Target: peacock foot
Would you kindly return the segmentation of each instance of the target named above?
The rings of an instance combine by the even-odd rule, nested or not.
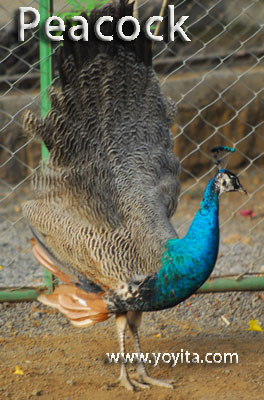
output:
[[[148,389],[151,387],[146,383],[140,382],[134,379],[130,379],[127,375],[122,375],[124,376],[121,376],[115,381],[109,385],[107,386],[111,387],[115,387],[120,385],[120,386],[124,387],[128,390],[132,391],[136,391],[138,389],[136,388],[144,389]]]
[[[139,374],[138,372],[138,378],[140,381],[142,383],[149,386],[150,387],[149,385],[154,386],[166,387],[167,388],[173,389],[172,381],[166,380],[161,380],[154,378],[150,377],[145,371],[144,373],[140,372]]]
[[[143,374],[139,373],[141,374],[137,374],[136,379],[130,379],[127,374],[123,374],[114,382],[108,385],[108,387],[115,387],[120,385],[120,386],[124,387],[128,390],[132,391],[136,391],[138,389],[150,389],[152,385],[153,386],[158,386],[173,389],[172,381],[162,380],[150,377],[147,373]]]

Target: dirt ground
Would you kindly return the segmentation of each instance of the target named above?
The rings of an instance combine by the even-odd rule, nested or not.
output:
[[[166,338],[143,338],[142,342],[143,348],[149,351],[174,352],[182,348],[204,355],[207,351],[218,352],[237,352],[239,356],[239,364],[180,364],[173,368],[168,364],[160,364],[156,367],[149,367],[149,373],[153,376],[160,378],[172,379],[174,383],[174,390],[154,387],[148,390],[142,390],[132,393],[121,387],[113,388],[108,386],[119,375],[119,364],[109,364],[106,359],[105,352],[117,352],[117,339],[113,339],[115,333],[114,326],[104,330],[90,330],[85,332],[76,330],[75,334],[64,334],[55,336],[43,335],[34,338],[19,336],[2,339],[1,363],[0,378],[1,383],[0,394],[0,399],[25,400],[39,398],[45,400],[53,400],[117,399],[121,400],[136,399],[148,400],[152,399],[167,400],[173,399],[184,400],[226,400],[230,399],[235,400],[262,399],[264,391],[264,382],[263,378],[264,360],[263,356],[264,342],[264,335],[259,335],[250,340],[246,338],[205,337],[201,338],[174,337]],[[14,375],[14,366],[17,362],[23,371],[25,375]]]

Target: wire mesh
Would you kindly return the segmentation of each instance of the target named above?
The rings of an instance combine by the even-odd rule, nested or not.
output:
[[[220,211],[222,236],[219,256],[215,272],[219,275],[264,272],[263,230],[264,222],[263,202],[264,198],[264,116],[263,112],[264,92],[264,39],[263,31],[264,11],[264,0],[235,0],[231,3],[227,0],[184,0],[168,2],[175,6],[175,21],[183,15],[189,16],[183,26],[192,42],[184,42],[179,38],[168,44],[167,9],[158,33],[164,35],[164,40],[153,45],[153,63],[161,82],[164,93],[174,99],[178,107],[178,114],[172,128],[175,139],[175,152],[182,162],[181,180],[182,184],[179,206],[173,219],[180,236],[184,235],[201,200],[204,186],[215,170],[209,155],[211,147],[221,144],[236,147],[236,154],[230,158],[229,169],[238,174],[249,193],[248,197],[238,194],[228,194],[222,198]],[[21,120],[24,111],[29,108],[40,114],[40,85],[39,34],[37,29],[26,31],[25,42],[17,42],[17,11],[19,6],[30,6],[38,9],[38,1],[14,1],[7,7],[5,0],[0,0],[0,185],[1,191],[0,210],[0,286],[27,286],[41,283],[43,273],[31,253],[29,243],[30,233],[22,214],[22,206],[31,195],[30,178],[38,166],[41,156],[40,144],[34,142],[23,134]],[[162,4],[161,0],[138,0],[138,16],[142,20],[153,15],[159,15]],[[71,1],[54,0],[54,13],[65,13],[71,10]]]

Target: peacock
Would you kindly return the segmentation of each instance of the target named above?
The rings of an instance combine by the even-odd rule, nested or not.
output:
[[[133,335],[137,352],[141,352],[138,334],[142,312],[162,310],[173,307],[190,296],[207,280],[213,269],[217,259],[219,239],[219,196],[225,192],[244,190],[237,176],[224,168],[218,156],[220,152],[227,153],[233,149],[221,147],[214,149],[218,162],[218,171],[207,185],[201,205],[185,237],[179,239],[170,219],[176,210],[180,187],[179,181],[180,163],[173,151],[173,138],[169,128],[176,112],[174,102],[163,97],[158,79],[152,67],[152,44],[142,29],[135,41],[123,41],[116,36],[116,24],[121,17],[133,14],[133,5],[126,0],[121,0],[92,11],[89,16],[82,14],[88,20],[89,32],[89,41],[73,41],[67,36],[71,24],[67,24],[59,56],[60,77],[62,90],[52,87],[50,91],[51,109],[43,120],[27,110],[24,119],[24,127],[28,134],[43,140],[51,155],[36,172],[33,178],[34,198],[25,203],[24,212],[32,231],[33,252],[37,260],[62,282],[52,294],[43,294],[38,297],[40,301],[59,310],[77,327],[88,327],[115,315],[121,354],[125,352],[125,331],[128,326]],[[172,383],[152,378],[147,374],[144,364],[138,363],[138,380],[128,377],[126,366],[123,362],[118,382],[129,390],[157,385],[172,388]],[[95,20],[104,15],[111,15],[114,21],[105,23],[101,26],[103,35],[113,35],[113,41],[100,41],[94,33]],[[126,22],[124,28],[126,36],[131,34],[132,26]]]

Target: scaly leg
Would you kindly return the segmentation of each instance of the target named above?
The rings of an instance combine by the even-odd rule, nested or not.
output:
[[[127,321],[134,338],[136,346],[136,350],[140,355],[141,351],[140,344],[138,334],[138,330],[139,326],[140,326],[142,313],[140,312],[134,311],[131,311],[127,312]],[[143,362],[139,362],[138,365],[138,377],[142,383],[164,387],[171,388],[173,388],[173,386],[170,382],[164,381],[150,377],[147,373]]]
[[[148,388],[149,386],[143,383],[138,382],[129,378],[126,367],[125,363],[121,361],[121,368],[120,375],[117,381],[110,385],[111,386],[116,386],[119,384],[123,386],[127,389],[130,390],[135,390],[137,386],[138,387],[143,388]],[[124,336],[127,323],[127,315],[125,314],[119,314],[117,315],[116,316],[116,323],[120,348],[120,354],[125,353],[125,345]]]

